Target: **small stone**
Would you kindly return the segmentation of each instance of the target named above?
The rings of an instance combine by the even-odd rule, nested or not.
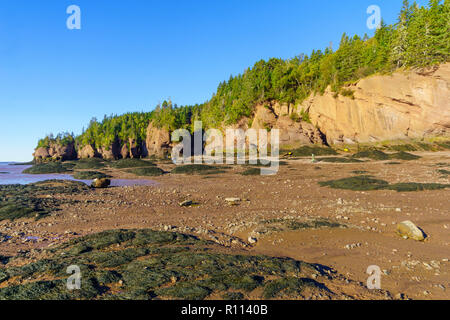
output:
[[[250,237],[249,236],[248,241],[250,244],[255,244],[257,241],[257,239],[253,237]]]
[[[405,299],[405,295],[402,293],[397,293],[394,298],[398,300],[403,300]]]
[[[185,200],[187,201],[184,201],[178,204],[182,207],[185,207],[190,206],[194,203],[190,200]]]

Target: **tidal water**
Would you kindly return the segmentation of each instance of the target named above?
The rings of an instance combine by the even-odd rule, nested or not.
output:
[[[74,179],[71,175],[65,174],[41,174],[37,175],[33,174],[27,174],[21,173],[26,169],[32,166],[28,165],[14,165],[10,162],[0,162],[0,185],[15,184],[21,184],[23,185],[36,182],[55,179],[58,180],[65,180],[80,181],[90,185],[92,181],[90,180],[82,180]],[[156,181],[141,179],[137,179],[133,180],[129,179],[111,179],[111,186],[115,187],[132,186],[150,186],[157,185]]]

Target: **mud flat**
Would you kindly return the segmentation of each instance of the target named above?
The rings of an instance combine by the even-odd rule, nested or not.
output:
[[[117,179],[146,179],[158,183],[150,186],[117,187],[98,190],[87,188],[66,192],[56,189],[57,185],[47,185],[48,190],[37,189],[29,194],[38,200],[21,199],[23,207],[34,204],[46,214],[28,214],[14,218],[7,215],[0,221],[0,298],[7,299],[14,297],[29,298],[84,298],[243,299],[253,298],[300,299],[449,299],[450,215],[449,189],[450,151],[435,152],[411,152],[417,157],[388,157],[384,159],[358,158],[363,162],[337,161],[311,163],[311,159],[295,156],[284,159],[277,175],[263,176],[243,173],[259,166],[215,166],[211,168],[189,168],[170,173],[176,166],[166,161],[154,161],[143,168],[157,167],[162,170],[134,170],[138,167],[99,165],[95,168],[73,169],[99,172]],[[86,290],[73,297],[60,288],[68,263],[77,264],[86,272]],[[425,241],[406,240],[395,234],[397,223],[411,220],[427,234]],[[380,291],[365,288],[369,265],[378,265],[382,271]],[[2,190],[2,203],[15,204],[16,191]],[[242,273],[242,267],[253,267],[248,279],[237,279],[232,276]],[[140,285],[132,278],[140,276],[140,272],[145,273],[145,284]],[[161,175],[142,177],[137,174],[157,172]],[[231,266],[225,275],[216,270],[225,266]],[[201,277],[193,279],[191,272],[201,272]],[[352,158],[333,154],[333,158]],[[187,199],[191,205],[180,206]]]

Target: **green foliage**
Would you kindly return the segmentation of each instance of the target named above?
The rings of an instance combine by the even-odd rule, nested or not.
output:
[[[354,91],[350,89],[344,88],[343,87],[340,91],[340,94],[345,97],[350,97],[348,98],[354,99]]]
[[[90,122],[88,127],[77,139],[77,143],[82,146],[91,145],[96,148],[110,148],[115,143],[119,142],[127,144],[130,139],[135,141],[138,143],[145,141],[146,137],[147,128],[151,118],[151,113],[139,112],[132,113],[128,113],[118,116],[117,115],[105,116],[101,123],[94,117]]]
[[[61,133],[54,137],[53,134],[48,135],[44,138],[38,141],[37,149],[38,148],[49,148],[51,144],[66,146],[70,144],[74,144],[75,142],[74,134],[72,132],[71,134],[66,132],[67,133]]]

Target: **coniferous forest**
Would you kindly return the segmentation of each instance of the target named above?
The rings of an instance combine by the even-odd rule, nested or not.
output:
[[[74,141],[81,146],[89,144],[96,147],[109,146],[117,139],[125,141],[131,138],[137,141],[144,141],[146,137],[146,129],[151,120],[156,127],[164,127],[170,130],[181,128],[193,129],[192,125],[195,120],[201,120],[205,128],[217,127],[235,123],[243,117],[251,115],[256,104],[268,101],[277,101],[281,103],[300,103],[313,93],[322,94],[329,85],[336,94],[350,94],[342,87],[362,78],[375,74],[388,74],[400,68],[421,68],[447,62],[450,56],[450,0],[430,0],[428,6],[422,7],[404,0],[396,24],[388,25],[382,22],[373,37],[343,34],[338,49],[334,51],[331,47],[320,50],[315,50],[309,54],[300,54],[293,58],[285,60],[277,58],[259,61],[239,75],[230,77],[228,81],[220,83],[215,94],[205,103],[192,106],[178,106],[170,101],[165,101],[150,112],[138,112],[107,116],[101,121],[93,118],[87,127],[78,138],[68,133],[58,135],[56,138],[51,135],[39,141],[38,147],[47,146],[52,140],[62,144]]]

